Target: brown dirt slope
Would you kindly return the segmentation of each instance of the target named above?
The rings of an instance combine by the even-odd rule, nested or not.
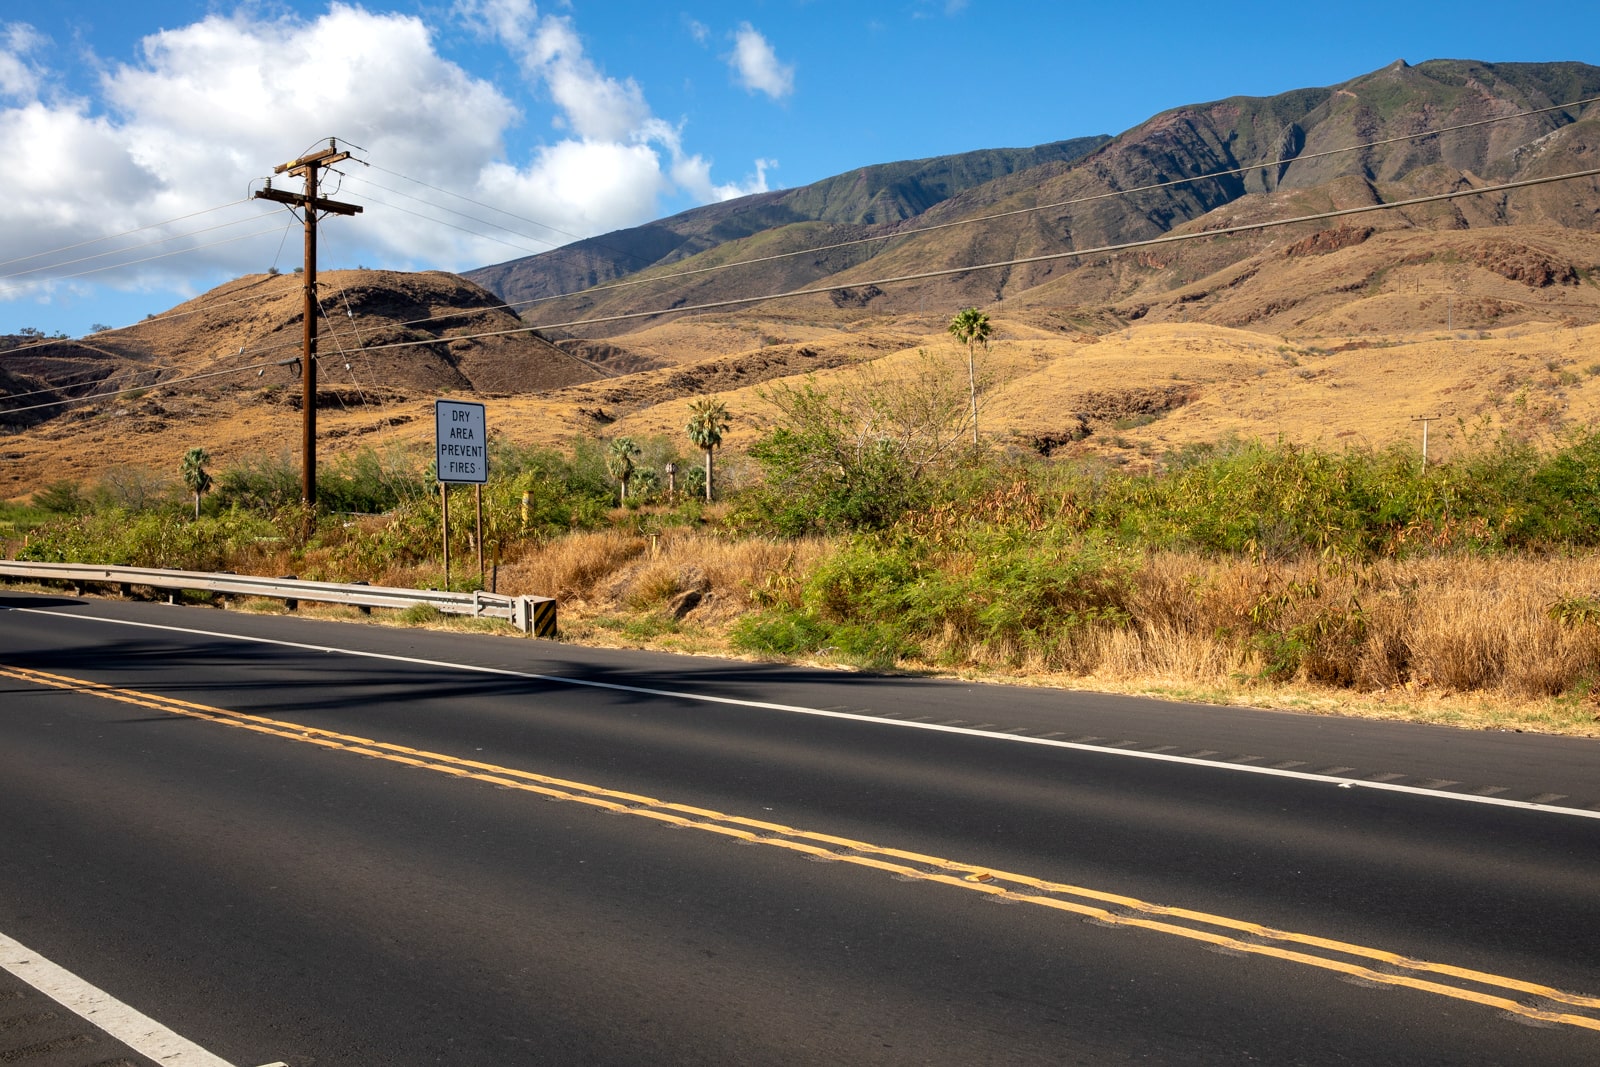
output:
[[[1600,424],[1600,327],[1552,319],[1490,329],[1434,324],[1422,329],[1307,333],[1145,319],[1096,333],[1072,329],[1060,310],[1019,306],[994,309],[992,343],[979,364],[994,380],[984,397],[981,428],[999,447],[1061,459],[1090,455],[1118,464],[1147,465],[1175,449],[1232,435],[1375,447],[1419,437],[1415,415],[1443,415],[1432,427],[1432,448],[1442,457],[1466,441],[1507,433],[1536,442],[1554,442],[1567,428]],[[749,443],[774,424],[775,413],[763,394],[776,383],[848,384],[863,362],[876,361],[889,373],[929,352],[964,379],[965,356],[944,331],[944,318],[929,315],[805,325],[782,319],[702,321],[712,340],[745,330],[751,346],[692,360],[693,330],[681,322],[650,340],[676,357],[674,365],[546,391],[487,398],[491,432],[524,444],[567,444],[577,439],[661,435],[681,440],[689,400],[708,394],[723,398],[735,418],[725,444],[730,472]],[[217,468],[287,454],[298,441],[299,411],[286,400],[294,380],[279,370],[280,383],[208,396],[163,384],[113,400],[70,406],[45,423],[0,434],[0,496],[16,499],[64,477],[90,483],[133,468],[174,474],[187,447],[207,447]],[[375,393],[368,383],[364,394],[332,387],[319,397],[321,446],[327,462],[357,448],[400,449],[426,455],[432,435],[431,393]],[[1335,319],[1371,301],[1364,292],[1326,312]],[[805,338],[761,345],[755,335]],[[1472,268],[1509,285],[1518,285],[1481,266]]]
[[[296,438],[301,391],[296,361],[303,344],[303,284],[296,275],[249,275],[132,326],[73,340],[28,338],[0,352],[0,432],[11,431],[0,472],[0,494],[12,496],[62,478],[93,480],[121,466],[173,469],[183,450],[201,444],[225,462],[284,452]],[[366,441],[418,416],[398,409],[450,393],[498,396],[536,394],[601,377],[605,367],[575,357],[528,330],[492,293],[444,272],[331,271],[320,274],[319,405],[326,438]]]

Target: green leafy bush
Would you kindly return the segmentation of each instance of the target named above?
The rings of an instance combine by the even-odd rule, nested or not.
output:
[[[1029,533],[1002,526],[970,528],[953,541],[928,540],[901,528],[884,535],[856,537],[822,563],[807,580],[798,609],[774,608],[741,624],[734,640],[750,652],[782,653],[831,651],[846,661],[883,668],[901,659],[964,661],[974,656],[1015,665],[1029,658],[1052,663],[1070,655],[1070,642],[1087,627],[1127,625],[1130,617],[1125,604],[1138,556],[1096,536],[1082,537],[1051,530]]]
[[[49,523],[36,530],[17,558],[42,562],[73,562],[203,571],[218,571],[238,567],[239,561],[257,554],[261,540],[277,537],[277,527],[266,518],[236,509],[193,521],[174,511],[131,513],[114,509]]]

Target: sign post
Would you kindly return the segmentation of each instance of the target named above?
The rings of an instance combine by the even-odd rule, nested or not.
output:
[[[436,467],[441,489],[444,556],[445,586],[449,587],[449,568],[448,487],[453,484],[471,484],[477,486],[479,494],[488,476],[487,440],[485,406],[481,403],[438,399],[435,403],[436,413]],[[482,578],[481,551],[482,537],[481,498],[478,513],[477,540],[480,550],[480,585]]]

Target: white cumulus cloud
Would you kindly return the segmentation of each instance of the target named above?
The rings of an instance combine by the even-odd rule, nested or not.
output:
[[[765,37],[749,23],[745,21],[736,32],[734,49],[727,59],[742,86],[751,91],[760,91],[776,101],[793,94],[794,90],[795,65],[782,63]]]
[[[28,24],[14,23],[0,27],[0,96],[19,98],[31,97],[39,91],[40,81],[38,70],[26,57],[45,42]]]
[[[461,0],[455,11],[514,56],[535,96],[549,101],[557,116],[549,138],[511,158],[505,138],[525,118],[517,86],[503,87],[469,73],[439,53],[433,29],[419,17],[335,3],[319,16],[264,15],[254,6],[149,35],[129,61],[104,63],[92,96],[71,96],[49,88],[61,82],[49,65],[65,54],[23,23],[0,26],[0,143],[30,166],[13,168],[0,207],[0,304],[93,284],[183,291],[270,266],[292,217],[280,207],[245,198],[274,167],[334,137],[373,167],[342,163],[322,193],[365,205],[363,215],[331,220],[324,230],[324,246],[345,265],[469,269],[656,217],[662,197],[685,194],[703,203],[765,190],[766,160],[741,182],[714,182],[709,162],[684,148],[681,128],[656,117],[635,80],[609,76],[588,57],[572,18],[542,15],[530,0]],[[121,260],[150,258],[137,267],[86,275],[116,259],[88,259],[106,246],[36,255],[243,200],[233,207],[130,237],[123,245],[222,226],[179,243],[126,253]],[[448,189],[559,229],[559,233],[455,200],[405,178]],[[189,248],[185,255],[149,259],[175,247]],[[279,186],[299,191],[299,180],[282,178]],[[284,269],[298,258],[291,238]]]
[[[709,164],[700,156],[679,157],[673,166],[672,173],[675,182],[703,202],[720,202],[768,191],[767,171],[777,166],[776,161],[765,159],[754,160],[754,171],[742,182],[716,184],[711,180]]]
[[[653,197],[669,189],[680,189],[701,202],[721,201],[767,190],[766,173],[772,161],[758,159],[745,181],[719,184],[711,179],[711,162],[685,150],[680,129],[655,116],[636,81],[608,76],[588,57],[570,16],[541,15],[531,0],[459,0],[456,11],[483,34],[496,38],[517,58],[528,81],[543,88],[561,111],[556,125],[573,136],[541,150],[533,165],[515,181],[528,192],[540,190],[555,201],[598,196],[621,205],[631,197]],[[703,25],[690,21],[691,34],[698,39],[709,33]],[[573,176],[589,174],[574,185]],[[566,187],[566,196],[555,191]]]

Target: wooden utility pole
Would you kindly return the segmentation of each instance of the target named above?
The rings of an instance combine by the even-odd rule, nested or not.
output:
[[[304,312],[302,366],[303,394],[302,415],[302,502],[309,507],[316,503],[316,361],[317,339],[316,253],[318,212],[348,216],[360,213],[363,207],[318,198],[318,170],[350,158],[349,153],[339,150],[331,137],[327,147],[274,168],[274,173],[304,178],[306,192],[298,194],[273,189],[269,178],[266,188],[255,193],[256,197],[300,208],[305,230],[304,251]]]

